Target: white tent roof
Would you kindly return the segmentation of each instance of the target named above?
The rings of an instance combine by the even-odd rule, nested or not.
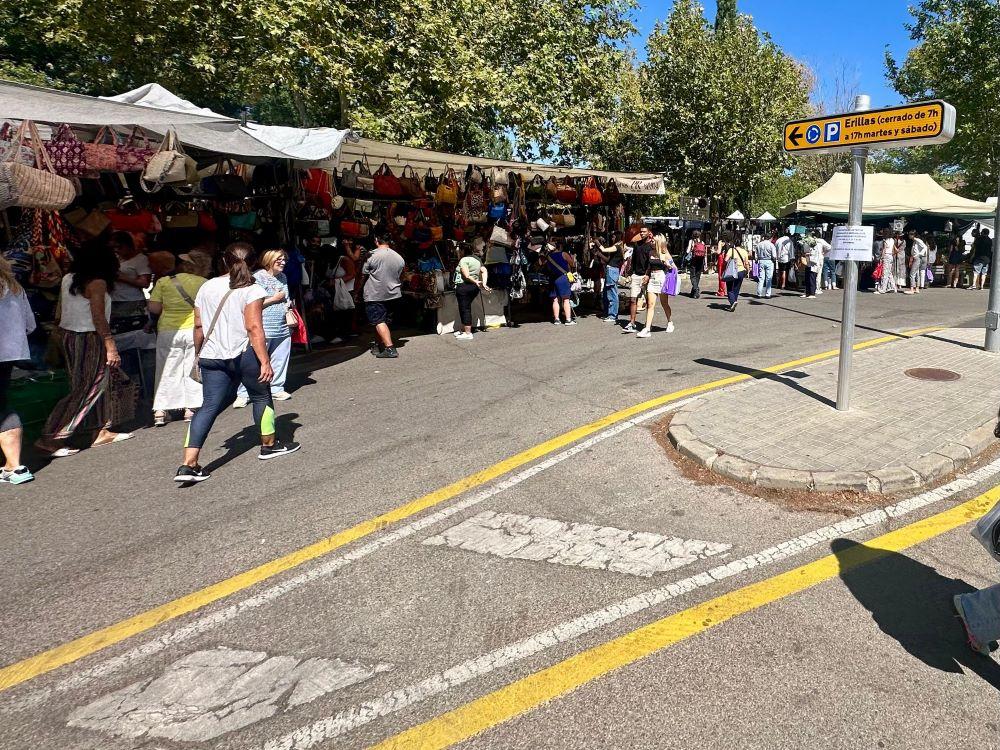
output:
[[[745,217],[739,210],[735,211],[727,217],[727,220],[738,221],[744,221]]]
[[[863,216],[870,218],[903,216],[921,214],[959,218],[979,218],[991,216],[994,209],[987,204],[963,198],[944,189],[927,174],[897,174],[875,173],[866,175],[863,206]],[[799,213],[846,217],[848,212],[851,175],[844,173],[836,173],[823,185],[807,196],[784,207],[780,213],[784,216]]]
[[[665,189],[662,175],[653,173],[627,173],[565,167],[536,163],[490,159],[397,145],[360,137],[358,141],[346,142],[341,150],[338,163],[330,165],[348,169],[355,161],[366,158],[373,172],[385,161],[397,175],[407,164],[422,174],[429,168],[437,174],[450,168],[462,173],[470,163],[485,169],[495,168],[500,170],[518,172],[528,179],[538,174],[547,179],[551,176],[561,177],[568,176],[577,177],[596,176],[603,179],[614,178],[619,191],[626,194],[659,195],[664,194]]]
[[[778,220],[769,212],[765,212],[760,216],[756,217],[755,221],[765,222],[769,222]]]
[[[138,126],[151,128],[187,124],[194,124],[220,132],[237,130],[239,121],[209,111],[196,108],[186,111],[175,111],[168,114],[151,108],[68,92],[0,80],[0,119],[31,120],[43,123],[66,123],[76,125],[105,125]]]
[[[262,125],[249,123],[223,135],[194,125],[178,125],[175,130],[182,142],[195,147],[240,157],[261,158],[284,158],[306,163],[318,163],[335,157],[340,147],[352,131],[329,128],[300,128]],[[109,101],[126,102],[141,107],[171,112],[222,117],[210,110],[198,107],[189,101],[182,99],[158,84],[152,83],[113,97],[107,97]]]

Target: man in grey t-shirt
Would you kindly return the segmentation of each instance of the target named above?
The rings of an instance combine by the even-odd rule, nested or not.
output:
[[[362,266],[362,275],[364,279],[363,292],[367,317],[370,323],[375,326],[378,342],[372,345],[372,354],[379,358],[396,358],[398,353],[393,343],[389,326],[392,321],[392,309],[396,300],[401,298],[401,276],[405,266],[405,260],[389,246],[388,237],[383,234],[376,239],[376,248]]]

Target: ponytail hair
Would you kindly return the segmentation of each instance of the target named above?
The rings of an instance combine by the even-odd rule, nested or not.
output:
[[[222,258],[222,266],[224,271],[228,271],[230,279],[229,285],[230,289],[237,289],[252,286],[255,281],[250,269],[255,253],[253,246],[246,242],[234,242],[225,248]]]

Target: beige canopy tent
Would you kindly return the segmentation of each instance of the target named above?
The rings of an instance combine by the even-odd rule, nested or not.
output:
[[[617,172],[565,167],[536,163],[490,159],[404,146],[363,138],[356,141],[346,140],[341,147],[338,160],[322,166],[341,169],[348,168],[357,160],[367,160],[373,172],[385,161],[397,176],[406,165],[412,166],[422,177],[428,168],[438,174],[450,168],[463,172],[471,163],[485,170],[492,169],[517,172],[528,180],[537,174],[546,179],[550,177],[582,177],[595,176],[603,179],[614,178],[619,191],[624,194],[645,195],[662,195],[665,191],[663,177],[659,174]]]
[[[870,219],[921,214],[950,218],[978,219],[993,216],[994,208],[988,204],[963,198],[944,189],[927,174],[897,174],[876,173],[866,175],[863,206],[863,216]],[[846,218],[848,212],[851,176],[845,173],[836,173],[823,185],[807,196],[784,207],[779,213],[784,217],[803,214]]]

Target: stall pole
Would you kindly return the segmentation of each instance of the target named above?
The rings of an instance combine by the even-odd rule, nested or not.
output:
[[[858,282],[858,264],[852,260],[844,260],[844,288],[838,374],[836,407],[838,411],[847,411],[850,407],[850,387]],[[851,149],[852,159],[851,182],[848,226],[861,226],[863,215],[863,203],[865,170],[868,154],[868,147],[856,147]],[[864,111],[870,109],[870,98],[866,95],[858,95],[855,100],[854,111]]]
[[[1000,352],[1000,309],[1000,285],[997,280],[1000,269],[1000,241],[997,236],[1000,232],[1000,159],[997,163],[998,182],[996,208],[994,215],[993,252],[989,277],[990,286],[986,319],[985,351],[995,353]]]

